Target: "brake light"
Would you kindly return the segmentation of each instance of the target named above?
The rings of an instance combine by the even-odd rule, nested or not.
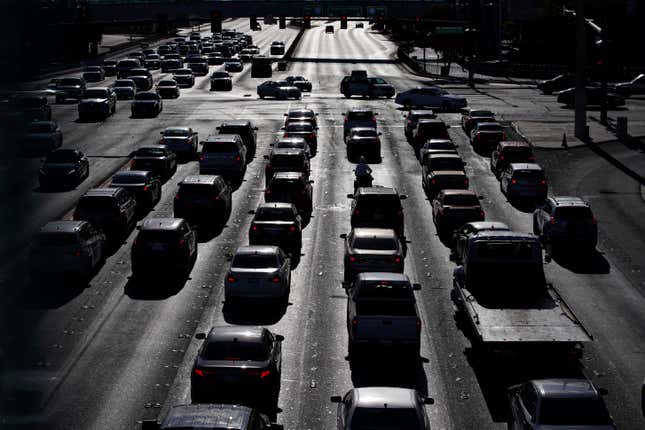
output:
[[[421,333],[421,320],[422,319],[418,318],[416,320],[416,333],[417,337],[419,337]]]
[[[271,194],[271,190],[270,189],[266,189],[265,192],[266,195],[270,195]]]
[[[145,192],[149,190],[149,186],[145,185],[147,186],[144,186],[143,191]]]
[[[296,227],[294,226],[290,226],[289,229],[290,232],[294,232],[296,231]]]
[[[432,185],[436,185],[436,179],[432,179],[431,182]]]
[[[349,261],[352,262],[352,263],[357,261],[357,258],[353,256],[349,256]]]
[[[597,220],[594,216],[591,221],[591,222],[593,225],[597,225]]]
[[[354,211],[354,215],[357,216],[361,215],[360,214],[360,211],[357,207]]]
[[[195,369],[193,373],[201,377],[202,377],[210,375],[213,375],[217,372],[210,370]],[[227,359],[228,359],[228,357],[224,358]]]
[[[344,122],[348,122],[349,120],[346,116],[344,119]]]
[[[408,120],[407,123],[407,124],[411,125],[412,124],[412,120]]]
[[[310,133],[308,136],[308,137],[313,138],[315,137],[314,133]]]
[[[131,169],[135,169],[137,164],[138,163],[134,160],[132,160],[130,164]]]
[[[469,185],[469,181],[470,180],[466,179],[465,178],[464,183],[467,187]]]
[[[179,201],[180,199],[180,198],[179,194],[177,194],[174,199],[175,201]]]
[[[301,190],[301,194],[304,195],[306,194],[306,190]]]
[[[183,248],[186,244],[187,243],[185,239],[181,239],[178,244],[180,248]]]
[[[397,215],[399,218],[403,218],[403,211],[401,210],[400,209],[397,213]]]
[[[260,373],[260,378],[264,378],[270,375],[270,370],[265,370]]]
[[[138,239],[134,239],[133,243],[133,247],[139,246],[138,245]]]
[[[553,225],[557,223],[557,222],[556,218],[552,216],[551,218],[550,216],[550,222],[549,220],[550,224],[552,224]]]
[[[546,180],[544,179],[540,181],[540,184],[545,185],[546,185]]]
[[[484,218],[485,216],[485,214],[483,210],[480,210],[479,213],[480,217]]]
[[[199,161],[203,161],[204,160],[204,156],[202,155],[199,156]]]
[[[358,320],[355,318],[353,318],[351,324],[351,328],[353,336],[354,335],[356,335],[358,324]]]
[[[81,250],[79,249],[77,249],[73,251],[73,255],[77,257],[80,257],[81,255]]]
[[[235,159],[236,161],[240,161],[241,159],[240,155],[239,157],[238,155]]]
[[[513,179],[511,180],[511,184],[517,184],[517,180]]]
[[[376,122],[376,118],[373,116],[371,119],[372,122]]]
[[[278,277],[274,277],[270,280],[274,283],[280,283],[281,281],[282,280]]]
[[[196,369],[195,368],[194,373],[197,375],[201,377],[204,377],[205,376],[204,372],[200,369]]]
[[[251,228],[252,231],[256,231],[258,230],[257,226],[253,225]]]
[[[506,140],[506,133],[504,132],[502,132],[502,140]]]
[[[395,257],[393,261],[395,261],[393,262],[397,264],[401,263],[401,258],[399,257]]]
[[[231,283],[235,283],[237,280],[236,278],[232,276],[228,276],[227,278],[227,282]]]
[[[478,132],[475,136],[476,141],[477,140],[480,140],[481,138],[481,136]]]
[[[505,159],[504,155],[500,155],[499,158],[499,160],[504,160]]]
[[[535,157],[531,155],[531,156],[528,157],[529,162],[530,161],[534,161],[535,159]]]

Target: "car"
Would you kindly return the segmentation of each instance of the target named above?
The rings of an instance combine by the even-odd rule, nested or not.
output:
[[[379,136],[382,134],[370,127],[355,127],[351,129],[349,134],[345,141],[347,157],[350,162],[354,161],[360,156],[364,156],[369,160],[374,160],[380,163],[381,157],[381,144]]]
[[[304,138],[296,137],[286,137],[288,138],[281,137],[273,143],[268,144],[275,149],[285,148],[294,149],[298,149],[303,150],[308,158],[312,157],[311,151],[309,146]]]
[[[187,67],[192,70],[195,76],[207,76],[209,69],[208,58],[199,56],[198,58],[189,59],[187,63]]]
[[[629,97],[633,95],[645,95],[645,74],[641,73],[633,79],[629,81],[615,84],[609,87],[613,92],[617,94],[625,97]]]
[[[417,391],[413,389],[393,387],[361,387],[352,389],[343,396],[332,396],[331,401],[338,404],[336,430],[370,429],[374,428],[385,429],[403,429],[430,430],[430,423],[424,407],[435,402],[431,397],[424,397]]]
[[[78,104],[78,115],[80,120],[84,120],[98,117],[103,118],[107,118],[116,111],[116,103],[117,99],[116,94],[110,87],[95,87],[87,89]]]
[[[548,185],[544,170],[539,164],[533,163],[510,163],[506,169],[501,172],[499,177],[500,185],[500,191],[511,201],[522,199],[540,202],[546,199],[548,191]]]
[[[255,157],[257,142],[257,131],[258,129],[250,120],[233,120],[222,123],[216,128],[220,134],[239,135],[241,138],[246,148],[246,162],[249,163]]]
[[[202,150],[199,159],[200,174],[216,174],[239,181],[242,181],[246,172],[246,160],[247,150],[241,137],[236,134],[221,134],[219,135],[209,135],[206,140],[201,142]]]
[[[465,190],[469,188],[469,179],[463,169],[457,170],[446,170],[430,171],[426,174],[422,175],[422,185],[426,194],[430,200],[434,199],[437,194],[442,190],[450,189],[459,190]]]
[[[7,123],[18,130],[23,130],[31,121],[51,121],[52,117],[52,110],[49,104],[46,96],[19,94],[21,95],[9,96],[8,100],[3,100],[3,129]]]
[[[144,90],[148,90],[152,88],[153,84],[153,79],[152,74],[147,68],[143,67],[135,68],[129,70],[126,74],[126,78],[131,78],[136,76],[140,76],[145,77],[145,83],[142,83],[140,89]]]
[[[428,139],[419,149],[419,161],[421,165],[427,164],[429,157],[440,154],[447,154],[458,155],[456,148],[456,146],[452,140],[448,139]]]
[[[586,87],[586,106],[600,106],[602,101],[602,90],[598,87]],[[575,88],[569,88],[557,93],[557,102],[563,104],[567,107],[572,108],[575,104]],[[625,98],[608,90],[606,97],[607,106],[612,109],[626,105],[625,104]]]
[[[23,147],[23,151],[27,154],[43,154],[48,153],[62,146],[63,140],[62,130],[56,122],[52,121],[35,121],[28,124],[27,129],[22,141]]]
[[[340,92],[344,97],[349,98],[355,95],[364,97],[368,97],[370,93],[370,84],[366,70],[352,70],[350,75],[342,77],[340,85]]]
[[[310,164],[309,159],[304,151],[299,149],[273,149],[270,154],[265,156],[267,162],[265,166],[265,184],[268,185],[273,176],[277,172],[302,172],[308,180],[310,173]]]
[[[100,228],[106,235],[108,240],[116,243],[128,233],[129,229],[135,225],[136,207],[136,202],[134,197],[126,190],[122,188],[94,188],[86,191],[80,198],[77,205],[73,213],[73,220],[82,220],[91,222],[94,226]]]
[[[521,141],[501,141],[493,151],[490,160],[490,167],[492,172],[498,177],[500,171],[504,170],[510,163],[531,163],[535,161],[531,145],[527,142]]]
[[[244,67],[242,62],[238,59],[233,58],[229,58],[224,61],[224,67],[225,71],[230,72],[242,72]]]
[[[307,177],[302,172],[279,172],[274,174],[264,192],[264,198],[267,203],[276,202],[280,202],[293,203],[296,207],[301,216],[310,217],[313,207],[313,180],[307,180]]]
[[[343,138],[346,139],[351,129],[357,127],[368,127],[377,129],[377,122],[376,117],[378,114],[367,108],[350,108],[344,115],[343,134]]]
[[[107,77],[114,76],[116,75],[116,69],[117,61],[115,60],[104,60],[101,65],[105,73],[106,78]]]
[[[86,156],[80,151],[73,149],[58,149],[49,153],[39,170],[39,179],[40,187],[44,189],[60,186],[74,186],[79,184],[89,176],[89,162]]]
[[[466,97],[452,94],[441,88],[432,87],[419,87],[398,93],[395,98],[395,103],[408,107],[424,107],[439,108],[445,111],[452,111],[468,107]]]
[[[240,53],[239,57],[240,61],[244,62],[248,62],[252,61],[253,57],[260,53],[253,48],[244,48]]]
[[[383,97],[390,98],[394,97],[395,93],[395,88],[390,84],[381,78],[375,77],[368,77],[369,85],[369,98],[376,98]]]
[[[191,69],[185,68],[180,68],[173,71],[173,78],[177,83],[180,88],[189,88],[193,86],[195,82],[195,78],[193,73]]]
[[[576,83],[576,77],[574,74],[566,73],[557,76],[551,79],[539,81],[537,85],[537,88],[547,95],[564,90],[570,88],[575,87]]]
[[[186,274],[196,260],[198,251],[196,233],[190,226],[186,220],[178,218],[147,218],[137,227],[138,232],[131,249],[131,258],[132,272],[135,277],[145,276],[154,278],[177,274]]]
[[[285,81],[266,81],[257,86],[257,94],[262,99],[266,97],[273,97],[279,99],[285,99],[292,98],[300,100],[301,96],[301,92],[299,88]]]
[[[58,85],[61,80],[61,78],[51,78],[47,85],[47,89],[56,90],[56,89]]]
[[[183,68],[183,60],[176,58],[167,58],[170,56],[166,56],[161,63],[161,73],[173,73]]]
[[[209,65],[222,65],[224,62],[224,58],[221,52],[219,51],[213,51],[215,52],[210,52],[207,56]]]
[[[286,81],[300,89],[303,92],[311,92],[312,90],[312,83],[302,76],[287,76],[285,79]]]
[[[478,122],[473,128],[470,133],[471,143],[475,151],[483,151],[490,152],[502,141],[506,140],[506,134],[502,125],[496,122]]]
[[[73,77],[69,78],[61,78],[57,84],[56,89],[56,103],[62,103],[69,99],[81,100],[82,99],[86,89],[86,81],[81,77]]]
[[[429,175],[433,172],[440,171],[465,171],[465,163],[458,154],[452,153],[435,153],[431,154],[426,154],[424,158],[424,162],[422,165],[422,175],[425,176]]]
[[[478,233],[492,231],[511,231],[509,227],[504,223],[491,221],[478,221],[474,222],[467,222],[454,231],[450,242],[451,252],[451,257],[457,264],[461,264],[463,260],[462,256],[467,243],[470,238]]]
[[[404,213],[401,201],[407,199],[407,195],[403,194],[399,194],[395,188],[377,186],[375,187],[364,187],[358,188],[354,194],[348,194],[347,198],[352,199],[350,211],[351,224],[352,228],[361,227],[369,227],[393,229],[399,236],[404,237]]]
[[[303,121],[299,122],[289,122],[284,128],[283,138],[297,137],[305,139],[311,150],[314,155],[317,153],[317,128],[312,125],[311,121]]]
[[[548,197],[533,213],[533,233],[541,238],[543,242],[548,243],[554,247],[564,247],[568,246],[576,250],[587,251],[593,251],[597,245],[598,235],[597,221],[588,202],[579,197],[563,196]]]
[[[165,99],[170,98],[178,98],[180,95],[180,89],[178,83],[173,79],[166,79],[159,81],[156,87],[156,90],[160,97]]]
[[[193,403],[208,402],[215,400],[250,402],[256,401],[259,405],[270,406],[277,403],[281,385],[282,345],[284,337],[273,333],[265,327],[243,326],[217,326],[211,328],[208,334],[202,333],[198,334],[198,339],[204,339],[191,368],[191,398]]]
[[[216,71],[211,74],[210,79],[210,91],[218,91],[216,90],[225,91],[231,91],[233,85],[231,76],[228,72],[224,71]]]
[[[35,236],[29,251],[28,262],[30,273],[40,275],[72,274],[85,278],[92,274],[97,266],[101,264],[105,257],[105,246],[106,238],[104,234],[87,221],[66,221],[52,221],[43,226]]]
[[[155,53],[151,53],[153,54],[149,54],[145,57],[144,62],[145,67],[151,70],[155,70],[160,69],[161,65],[161,57],[157,54]]]
[[[141,117],[157,117],[163,110],[163,101],[159,94],[155,91],[143,91],[137,93],[134,99],[131,103],[131,114],[132,118]]]
[[[116,73],[117,79],[122,79],[128,77],[128,72],[132,69],[137,68],[141,68],[141,60],[136,58],[125,58],[127,59],[122,59],[117,62],[116,69]]]
[[[462,128],[468,136],[477,123],[482,122],[496,122],[495,115],[492,111],[488,110],[476,109],[470,109],[462,114],[461,121]]]
[[[284,125],[287,126],[291,122],[300,122],[307,121],[311,122],[313,127],[317,129],[317,118],[318,114],[312,109],[306,108],[292,108],[287,111],[284,115],[285,119]]]
[[[137,92],[137,87],[134,81],[128,78],[129,79],[120,79],[116,80],[112,86],[112,88],[117,97],[117,100],[132,100]]]
[[[214,175],[191,175],[184,178],[179,184],[178,190],[174,199],[174,216],[178,218],[183,218],[202,227],[207,227],[216,223],[221,225],[227,221],[230,215],[232,207],[232,193],[231,186],[226,182],[222,176]]]
[[[99,82],[105,79],[105,72],[101,66],[85,66],[82,76],[86,82]]]
[[[445,236],[446,232],[452,235],[453,231],[468,222],[485,221],[485,214],[482,208],[478,197],[473,191],[467,190],[457,190],[443,189],[432,202],[432,216],[436,229],[440,236]]]
[[[176,154],[163,145],[149,145],[138,148],[134,153],[130,165],[130,170],[144,170],[151,171],[164,179],[170,178],[176,172],[177,166],[177,158]]]
[[[404,133],[408,141],[411,141],[414,130],[417,124],[420,119],[435,119],[436,115],[434,111],[430,110],[409,110],[404,116],[405,120]]]
[[[404,273],[404,266],[405,250],[396,232],[392,229],[378,228],[353,228],[349,234],[339,235],[344,241],[344,283],[349,285],[359,273],[370,272],[385,272]]]
[[[326,25],[325,28],[325,33],[334,33],[334,26],[332,25]]]
[[[160,132],[161,136],[159,143],[176,154],[181,157],[190,159],[195,157],[197,153],[198,143],[198,133],[189,127],[182,127],[175,126],[169,127]]]
[[[287,303],[289,298],[291,282],[291,260],[279,247],[266,245],[251,245],[238,247],[233,257],[224,279],[225,301],[228,305],[236,305],[240,299],[253,300],[277,300],[283,304]]]
[[[284,42],[274,41],[271,45],[270,50],[270,54],[273,55],[284,55],[285,53],[285,46]]]
[[[421,118],[418,119],[415,127],[412,131],[411,139],[411,143],[415,150],[417,157],[420,148],[428,139],[445,139],[449,140],[450,136],[447,130],[451,127],[440,119]]]
[[[588,379],[545,379],[543,380],[533,380],[513,386],[508,389],[508,397],[510,413],[509,429],[520,430],[555,429],[606,430],[617,429],[609,413],[602,398],[602,390],[598,390]]]
[[[285,252],[289,254],[294,258],[299,257],[302,245],[302,220],[294,204],[288,203],[277,202],[275,203],[260,203],[257,208],[249,213],[254,215],[249,230],[249,245],[273,245],[278,246]]]
[[[134,82],[136,87],[138,91],[147,91],[151,90],[152,86],[152,84],[150,78],[144,75],[131,75],[127,77]]]
[[[162,185],[158,177],[153,173],[149,171],[127,170],[122,170],[113,175],[109,187],[114,188],[119,187],[125,189],[135,197],[138,209],[150,209],[161,200]]]

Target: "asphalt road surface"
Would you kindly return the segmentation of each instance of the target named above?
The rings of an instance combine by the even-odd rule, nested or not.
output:
[[[194,88],[182,91],[181,99],[165,101],[163,113],[156,119],[130,119],[128,102],[119,102],[117,114],[100,123],[76,123],[76,105],[54,105],[54,119],[63,125],[66,147],[79,148],[92,157],[92,177],[75,191],[43,194],[35,188],[38,160],[23,160],[13,170],[18,176],[13,196],[4,195],[2,204],[25,221],[14,225],[23,241],[4,268],[1,288],[5,294],[4,327],[5,395],[17,384],[26,393],[5,419],[34,429],[38,422],[51,429],[137,429],[141,420],[156,417],[175,404],[190,402],[190,369],[199,343],[193,336],[219,324],[263,325],[284,336],[282,378],[277,421],[289,429],[334,429],[336,409],[328,398],[356,386],[385,385],[412,387],[436,399],[427,409],[433,429],[493,429],[506,427],[506,387],[530,378],[585,375],[610,392],[605,400],[620,429],[638,429],[645,425],[640,413],[640,384],[645,373],[645,281],[642,274],[645,207],[638,183],[587,148],[565,151],[537,151],[538,161],[545,165],[552,192],[584,195],[591,201],[600,227],[600,243],[590,262],[579,263],[558,259],[546,266],[547,276],[595,338],[577,367],[546,365],[548,357],[535,357],[534,362],[485,362],[471,352],[470,343],[455,321],[450,292],[454,266],[432,223],[431,207],[421,188],[420,167],[403,134],[402,110],[390,100],[345,99],[338,93],[340,78],[355,69],[366,69],[370,75],[383,77],[399,91],[429,82],[393,60],[396,47],[386,37],[369,29],[348,29],[325,35],[323,22],[317,22],[303,37],[287,74],[304,75],[313,82],[313,91],[300,101],[259,100],[254,89],[262,80],[250,78],[249,66],[234,78],[234,90],[229,93],[210,93],[208,77],[198,78]],[[250,119],[259,127],[257,157],[248,167],[244,183],[234,193],[232,214],[225,228],[213,237],[200,237],[199,256],[187,280],[169,286],[131,281],[130,248],[134,233],[111,255],[89,284],[80,289],[54,283],[32,286],[23,270],[27,235],[48,220],[68,214],[84,188],[104,182],[112,172],[122,167],[132,149],[157,141],[160,130],[169,125],[191,125],[203,138],[226,119]],[[421,361],[415,365],[390,357],[378,357],[350,366],[346,358],[345,293],[341,287],[343,250],[340,234],[349,232],[349,201],[345,195],[352,192],[353,165],[347,161],[342,136],[342,112],[353,106],[369,106],[379,113],[383,162],[372,165],[376,185],[393,186],[409,196],[404,205],[409,250],[404,268],[411,280],[424,286],[417,296],[423,323]],[[223,307],[223,278],[227,266],[226,255],[247,242],[250,210],[263,200],[263,156],[280,130],[285,110],[304,105],[319,113],[318,154],[312,160],[314,207],[312,219],[303,232],[303,257],[293,272],[289,307],[279,312],[256,307],[235,313]],[[531,212],[508,204],[488,166],[488,159],[474,153],[459,125],[459,114],[442,112],[471,178],[471,188],[481,195],[487,219],[502,221],[518,231],[531,231]],[[523,89],[519,97],[510,86],[495,98],[479,96],[466,88],[454,87],[453,92],[467,94],[473,107],[511,108],[536,89]],[[161,200],[147,216],[170,216],[178,181],[199,171],[196,162],[184,163],[164,186]],[[295,30],[279,31],[276,26],[265,26],[253,39],[264,50],[272,41],[295,36]],[[235,28],[248,30],[247,20],[234,23]]]

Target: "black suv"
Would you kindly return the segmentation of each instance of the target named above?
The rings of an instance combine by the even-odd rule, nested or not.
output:
[[[148,218],[138,227],[139,231],[133,243],[131,253],[132,271],[135,276],[145,274],[150,276],[161,275],[171,272],[187,272],[197,257],[197,243],[195,231],[191,229],[187,221],[183,219],[173,218]]]
[[[256,132],[259,128],[254,126],[249,120],[238,120],[222,123],[217,129],[220,134],[226,134],[239,135],[242,139],[247,149],[247,164],[254,158],[256,151]]]
[[[74,220],[82,220],[91,222],[95,226],[100,228],[106,233],[108,240],[113,240],[122,238],[135,223],[136,207],[136,202],[134,197],[126,190],[122,188],[95,188],[85,192],[80,198],[73,215]]]
[[[249,245],[272,245],[279,246],[284,252],[291,253],[293,257],[299,255],[302,243],[302,221],[295,206],[290,203],[284,203],[278,202],[274,203],[261,203],[255,211],[248,212],[254,215],[249,231]]]
[[[46,188],[52,186],[74,186],[80,183],[89,176],[89,161],[85,155],[80,151],[72,149],[59,149],[49,153],[39,171],[39,180],[41,188]]]
[[[408,196],[398,193],[397,189],[384,187],[361,187],[353,194],[348,194],[347,197],[353,199],[351,206],[351,228],[363,227],[367,227],[393,229],[400,237],[404,237],[404,215],[401,200],[405,200]]]
[[[274,174],[265,191],[265,202],[282,202],[293,203],[301,214],[311,215],[313,204],[313,188],[312,186],[313,180],[307,180],[305,173],[293,172],[279,172]]]
[[[300,149],[282,148],[272,149],[270,155],[265,155],[264,158],[268,161],[265,167],[265,183],[267,186],[271,179],[276,172],[303,172],[308,180],[310,173],[310,162],[304,150]]]
[[[232,203],[231,187],[224,180],[221,176],[215,175],[193,175],[185,177],[183,181],[179,183],[179,188],[174,199],[174,216],[180,218],[184,218],[192,222],[203,223],[210,221],[218,221],[222,223],[226,222],[231,213]]]

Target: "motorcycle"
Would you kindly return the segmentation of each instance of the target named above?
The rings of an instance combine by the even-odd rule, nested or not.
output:
[[[354,180],[354,192],[356,192],[358,188],[363,187],[372,187],[373,183],[373,178],[371,174],[367,174],[367,175],[356,176]]]

